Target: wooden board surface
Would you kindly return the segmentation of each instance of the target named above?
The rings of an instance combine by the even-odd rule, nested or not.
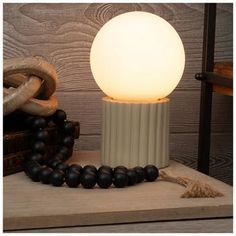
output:
[[[87,226],[59,228],[35,229],[28,230],[6,231],[13,233],[233,233],[233,219],[225,218],[223,219],[215,219],[193,220],[174,221],[158,222],[139,223],[121,224],[104,225],[92,226]]]
[[[117,223],[140,222],[167,220],[228,217],[232,216],[232,187],[180,164],[172,160],[167,170],[176,175],[184,176],[198,179],[212,185],[223,193],[225,196],[213,199],[183,199],[179,197],[184,191],[184,187],[174,184],[161,181],[157,181],[153,183],[145,183],[132,187],[121,189],[112,188],[105,190],[97,188],[88,190],[82,188],[72,189],[65,187],[56,188],[39,183],[31,182],[22,172],[11,176],[4,177],[3,183],[4,215],[4,230],[71,226],[92,225]],[[98,157],[98,152],[93,151],[91,152],[82,152],[73,156],[70,161],[73,163],[77,162],[83,165],[92,163],[97,165],[101,164]]]

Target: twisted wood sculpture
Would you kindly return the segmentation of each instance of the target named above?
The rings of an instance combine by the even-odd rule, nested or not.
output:
[[[41,59],[32,57],[26,58],[16,58],[8,59],[4,60],[3,67],[4,96],[3,103],[3,111],[4,115],[7,115],[14,111],[18,109],[22,110],[25,112],[33,115],[48,116],[52,115],[56,110],[58,106],[58,102],[56,97],[52,96],[56,89],[58,78],[56,71],[52,65],[45,61]]]

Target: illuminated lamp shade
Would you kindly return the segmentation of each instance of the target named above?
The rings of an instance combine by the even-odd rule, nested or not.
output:
[[[136,11],[122,14],[115,17],[106,23],[98,32],[93,42],[90,54],[90,59],[91,69],[96,82],[103,92],[111,98],[126,101],[149,101],[163,98],[169,95],[175,88],[178,84],[182,76],[185,63],[185,56],[183,44],[177,32],[167,21],[156,15],[145,12]]]
[[[122,14],[115,17],[106,23],[98,32],[92,44],[90,55],[90,63],[92,73],[97,84],[107,96],[102,99],[103,107],[101,156],[102,164],[113,166],[124,165],[128,167],[143,166],[150,164],[156,165],[160,168],[168,166],[169,162],[169,98],[166,97],[176,88],[183,74],[185,62],[185,56],[183,44],[177,32],[167,21],[156,15],[146,12],[136,11]]]

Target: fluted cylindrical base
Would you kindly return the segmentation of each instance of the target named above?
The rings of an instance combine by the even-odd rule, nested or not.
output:
[[[165,98],[158,101],[145,103],[139,103],[133,102],[133,103],[117,101],[107,97],[103,98],[102,140],[101,155],[102,164],[114,167],[119,165],[123,165],[128,167],[143,166],[150,164],[154,164],[160,168],[168,166],[169,160],[169,99]]]

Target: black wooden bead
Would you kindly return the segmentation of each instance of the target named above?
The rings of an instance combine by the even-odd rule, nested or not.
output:
[[[74,144],[74,138],[71,136],[67,136],[62,139],[62,144],[67,147],[69,148],[73,146]]]
[[[44,118],[40,117],[36,117],[32,119],[30,128],[33,130],[38,130],[46,127],[46,122]]]
[[[39,164],[43,164],[44,161],[43,156],[42,154],[38,153],[30,153],[26,158],[26,160],[33,161],[35,161],[39,163]]]
[[[44,154],[46,151],[46,146],[44,142],[40,141],[36,141],[32,146],[32,151],[36,153]]]
[[[47,166],[53,168],[51,169],[55,169],[58,164],[61,163],[62,163],[62,161],[58,159],[54,158],[52,159],[50,159],[47,164]]]
[[[102,165],[103,166],[99,167],[98,171],[99,175],[101,173],[107,173],[111,175],[112,176],[113,175],[113,171],[111,167],[110,166]]]
[[[73,188],[77,187],[80,183],[80,173],[76,171],[71,170],[70,172],[70,170],[66,172],[65,179],[66,184],[70,187]]]
[[[29,170],[32,168],[30,167],[36,166],[40,166],[36,161],[30,160],[25,160],[22,162],[22,166],[24,171],[27,176],[29,176]]]
[[[97,185],[98,183],[99,187],[104,188],[109,188],[111,186],[112,182],[112,175],[104,172],[99,172],[98,176]]]
[[[44,130],[40,130],[36,132],[35,135],[35,139],[39,141],[47,141],[48,137],[48,131]]]
[[[118,188],[122,188],[126,186],[127,186],[128,182],[128,177],[125,172],[115,172],[114,174],[114,178],[113,182],[114,186]]]
[[[64,161],[64,155],[61,153],[56,153],[54,156],[54,158],[59,160]]]
[[[75,125],[71,122],[68,121],[64,123],[62,129],[64,133],[71,135],[73,135],[75,131]]]
[[[83,187],[87,189],[93,188],[96,184],[97,181],[96,174],[95,174],[91,172],[86,172],[82,174],[80,180]]]
[[[118,166],[114,168],[113,172],[115,173],[116,172],[121,171],[126,173],[127,169],[125,166]]]
[[[157,167],[153,165],[148,165],[144,168],[145,172],[145,176],[146,180],[150,182],[154,181],[158,178],[159,174],[159,171]]]
[[[41,181],[39,179],[39,173],[41,169],[41,166],[39,165],[35,165],[31,166],[28,170],[29,176],[33,181],[37,182]]]
[[[50,175],[50,183],[54,186],[61,186],[64,182],[64,172],[63,172],[60,170],[54,170]]]
[[[139,166],[135,167],[134,169],[137,175],[137,183],[143,182],[145,178],[145,173],[144,168],[143,168]]]
[[[131,185],[129,186],[136,184],[137,182],[137,175],[134,169],[128,169],[126,173],[128,177],[128,185]]]
[[[67,146],[62,146],[61,148],[60,146],[59,153],[61,153],[63,156],[63,161],[67,160],[69,158],[70,154],[69,148],[65,147]]]
[[[56,169],[60,170],[64,172],[69,168],[69,165],[65,163],[61,162],[62,163],[58,163],[55,168]]]
[[[66,119],[66,117],[67,117],[65,112],[62,110],[58,110],[52,115],[52,119],[55,124],[62,125]]]
[[[68,171],[72,171],[76,172],[81,173],[83,168],[81,168],[83,167],[77,164],[73,164],[69,167]]]
[[[39,173],[39,180],[44,184],[49,184],[50,182],[50,176],[53,170],[51,168],[47,167],[43,167],[43,169],[42,167]]]
[[[91,172],[94,173],[96,176],[97,172],[97,168],[95,166],[91,165],[87,165],[83,167],[82,173],[89,173]]]

